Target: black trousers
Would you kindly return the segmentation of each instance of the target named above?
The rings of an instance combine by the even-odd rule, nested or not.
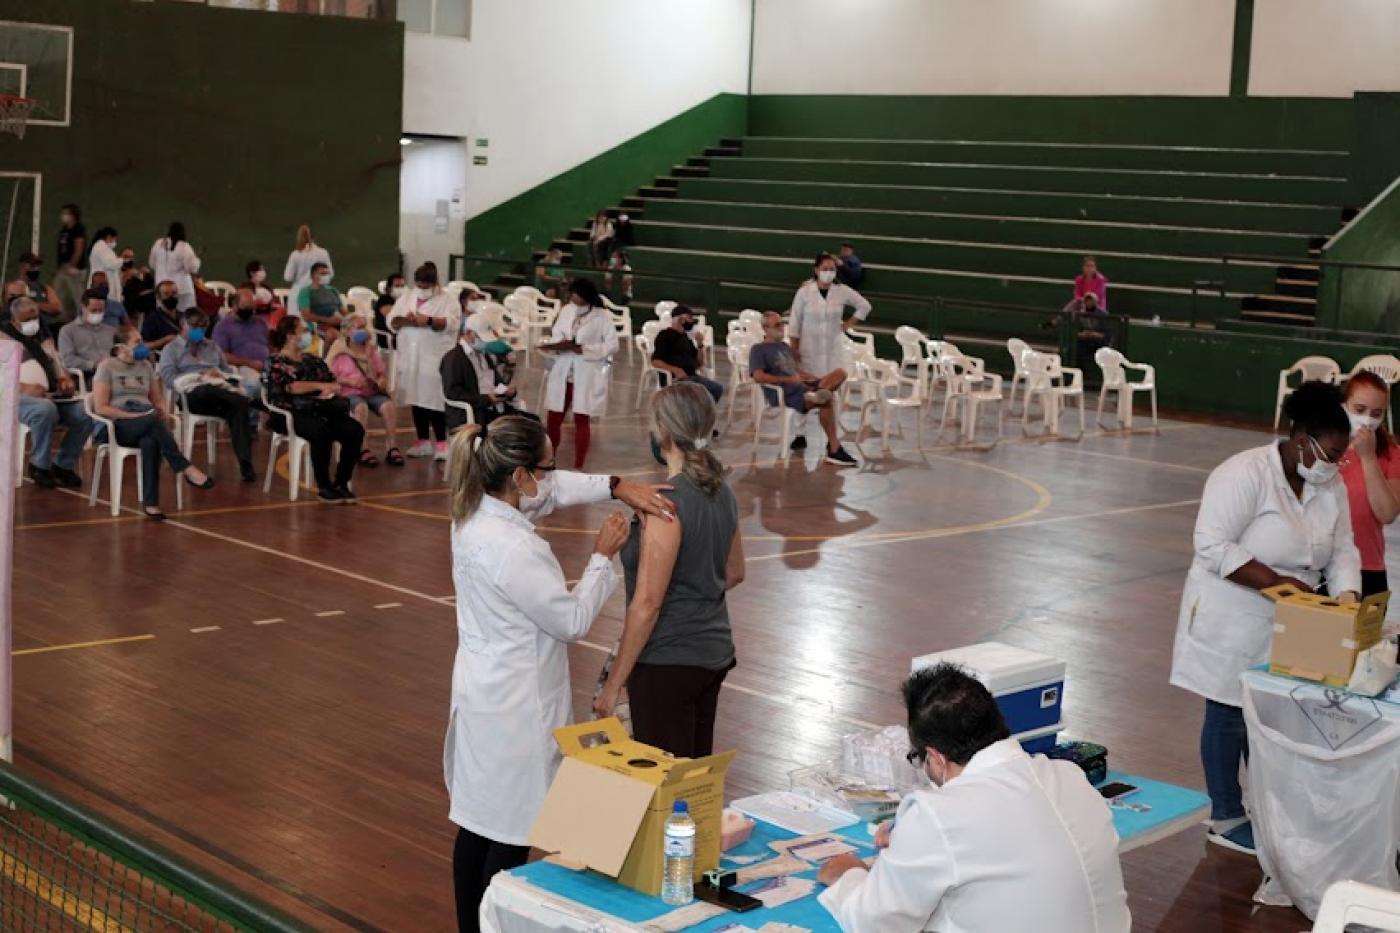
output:
[[[446,441],[446,413],[417,406],[411,406],[412,415],[416,435],[419,440],[428,440],[430,427],[435,435],[438,442]]]
[[[364,440],[364,428],[349,413],[338,413],[328,417],[309,412],[297,411],[292,414],[297,435],[309,442],[312,466],[318,488],[322,490],[349,484],[361,454]],[[330,470],[333,444],[337,442],[341,445],[340,457],[333,479]]]
[[[118,420],[114,422],[118,444],[128,447],[138,447],[141,451],[140,465],[142,472],[143,494],[143,505],[156,508],[159,504],[160,463],[163,458],[176,475],[175,482],[182,482],[181,473],[190,466],[190,461],[184,457],[174,436],[161,418],[153,414],[139,418]]]
[[[186,396],[189,409],[192,413],[222,418],[227,424],[233,449],[241,466],[252,466],[252,420],[250,416],[250,399],[241,392],[219,386],[203,385],[189,391]]]
[[[693,758],[710,755],[713,751],[713,734],[720,688],[730,669],[710,670],[698,667],[670,665],[653,665],[638,663],[634,668],[627,685],[634,737],[638,741],[670,752],[675,756]]]
[[[454,887],[459,933],[479,933],[479,908],[485,892],[495,874],[522,866],[528,861],[529,848],[499,843],[459,827],[454,847],[453,860]]]
[[[1363,598],[1380,593],[1389,591],[1387,572],[1383,570],[1379,571],[1369,571],[1363,569],[1361,573],[1362,583],[1362,591],[1361,595]]]

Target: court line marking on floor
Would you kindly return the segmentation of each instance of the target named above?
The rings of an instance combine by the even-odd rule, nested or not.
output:
[[[325,611],[320,611],[313,614],[318,618],[323,618],[341,616],[345,615],[345,610],[329,610]]]
[[[1153,460],[1133,456],[1081,449],[1075,452],[1081,455],[1114,460],[1161,468],[1173,469],[1204,474],[1209,474],[1214,469],[1190,465]]]
[[[402,603],[398,602],[387,602],[389,603],[375,604],[373,608],[377,610],[381,610],[393,608],[398,608],[402,606]]]
[[[200,634],[217,631],[221,631],[221,626],[215,625],[210,626],[206,626],[190,628],[189,631],[194,634]]]
[[[152,640],[156,638],[156,634],[137,635],[82,642],[15,650],[11,652],[12,656],[23,656],[99,647]]]
[[[261,626],[284,623],[285,619],[278,617],[272,618],[257,620],[253,620],[252,624],[256,626]]]

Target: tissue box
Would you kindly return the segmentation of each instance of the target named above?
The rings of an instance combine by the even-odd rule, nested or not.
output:
[[[1290,586],[1282,585],[1264,591],[1265,595],[1275,601],[1275,619],[1270,668],[1271,672],[1322,683],[1334,687],[1347,687],[1358,655],[1379,641],[1390,594],[1381,593],[1356,603],[1344,604],[1325,596],[1300,591]]]
[[[1066,671],[1065,662],[1048,655],[997,642],[987,642],[913,658],[911,673],[945,662],[955,664],[980,681],[994,696],[1010,730],[1025,746],[1028,741],[1039,739],[1036,750],[1043,750],[1044,736],[1049,735],[1048,747],[1054,747],[1054,733],[1060,729],[1063,687]],[[1024,733],[1038,733],[1030,737]]]
[[[721,851],[728,851],[748,841],[752,835],[756,824],[739,811],[727,808],[723,810],[721,822]]]

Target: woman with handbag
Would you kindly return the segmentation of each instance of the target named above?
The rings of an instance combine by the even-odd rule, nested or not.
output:
[[[352,505],[357,501],[349,485],[361,453],[365,435],[364,428],[351,414],[348,400],[341,396],[339,384],[322,358],[306,352],[311,336],[304,321],[297,317],[285,317],[270,334],[269,343],[272,354],[267,367],[268,396],[272,405],[289,410],[296,435],[309,443],[313,470],[321,502]],[[341,445],[339,461],[333,478],[331,472],[332,447],[336,443]]]

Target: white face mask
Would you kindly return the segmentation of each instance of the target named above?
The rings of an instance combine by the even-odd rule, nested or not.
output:
[[[817,273],[817,279],[820,284],[831,284],[835,279],[837,273],[833,270],[822,270]]]
[[[37,318],[22,322],[18,325],[18,329],[21,334],[25,336],[34,336],[39,332],[40,324],[39,320]]]
[[[485,311],[487,304],[486,300],[478,299],[467,302],[467,310],[472,313],[479,313]]]
[[[405,290],[403,286],[395,286],[390,289],[390,296],[396,299],[402,297]]]
[[[102,324],[104,317],[104,313],[100,312],[85,312],[84,319],[87,324],[94,326]]]
[[[1339,468],[1337,464],[1328,462],[1323,457],[1323,452],[1316,440],[1308,435],[1307,442],[1311,447],[1316,458],[1313,464],[1305,467],[1300,459],[1296,467],[1296,472],[1306,483],[1314,485],[1325,485],[1330,482],[1336,477]]]
[[[542,478],[535,478],[536,489],[534,495],[526,496],[522,488],[521,509],[529,508],[546,501],[553,495],[553,477],[551,473]]]
[[[1373,430],[1377,429],[1381,423],[1381,419],[1376,417],[1360,414],[1347,410],[1346,413],[1351,425],[1351,432],[1353,436],[1362,428],[1369,428]]]
[[[431,290],[426,288],[418,287],[414,291],[415,298],[421,301],[427,301],[431,296]]]
[[[326,271],[321,274],[321,285],[329,285],[333,277],[333,272],[329,271]]]

